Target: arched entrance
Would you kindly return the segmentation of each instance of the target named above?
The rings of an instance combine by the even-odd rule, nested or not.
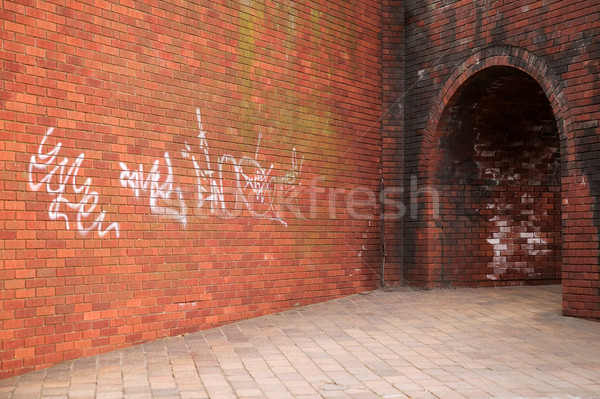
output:
[[[516,68],[505,66],[493,66],[475,73],[460,86],[445,107],[438,125],[438,161],[432,165],[430,177],[439,191],[440,207],[438,223],[441,257],[439,268],[439,282],[443,285],[499,285],[560,283],[561,274],[561,234],[560,143],[557,125],[551,106],[541,87],[531,76]]]
[[[419,217],[408,223],[405,245],[412,245],[414,255],[405,257],[405,280],[408,284],[427,287],[450,286],[479,286],[559,283],[566,256],[561,218],[561,192],[570,195],[573,167],[564,168],[573,158],[567,143],[571,118],[559,82],[549,68],[532,54],[518,48],[501,46],[485,49],[474,54],[458,66],[435,97],[423,138],[418,162],[419,198]]]

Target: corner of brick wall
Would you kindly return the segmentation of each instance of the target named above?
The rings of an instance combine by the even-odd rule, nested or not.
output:
[[[382,22],[383,26],[381,39],[382,61],[382,87],[383,91],[382,114],[382,197],[384,201],[385,265],[385,283],[389,285],[403,284],[403,222],[407,212],[405,204],[403,175],[404,167],[403,151],[404,89],[404,1],[382,0]]]

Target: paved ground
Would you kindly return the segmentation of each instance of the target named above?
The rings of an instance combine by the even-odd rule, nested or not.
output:
[[[111,353],[69,362],[44,370],[0,382],[0,398],[313,398],[600,398],[600,323],[562,317],[560,313],[560,286],[484,289],[463,289],[427,292],[407,290],[381,291],[345,298],[185,336],[167,339]]]

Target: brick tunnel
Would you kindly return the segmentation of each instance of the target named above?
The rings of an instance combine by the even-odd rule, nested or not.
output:
[[[436,271],[437,285],[448,286],[474,286],[560,283],[561,269],[561,232],[560,141],[555,118],[550,104],[539,84],[527,74],[515,68],[504,66],[494,66],[476,73],[461,85],[444,109],[438,126],[439,154],[432,170],[432,177],[439,192],[440,208],[437,224],[441,261]]]

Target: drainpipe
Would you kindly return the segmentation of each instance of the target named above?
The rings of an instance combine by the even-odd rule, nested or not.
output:
[[[380,287],[383,288],[385,287],[385,266],[387,253],[386,252],[386,247],[385,224],[385,208],[383,200],[384,184],[384,179],[381,175],[380,186],[380,193],[379,197],[380,207],[380,221],[381,237],[382,243],[381,248],[382,252],[381,256],[382,262],[381,260],[380,283]]]

